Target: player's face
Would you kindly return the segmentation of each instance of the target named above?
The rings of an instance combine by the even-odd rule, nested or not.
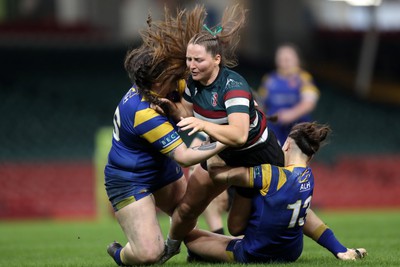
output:
[[[276,58],[276,64],[278,69],[286,73],[289,72],[296,70],[299,66],[299,60],[295,50],[289,47],[282,47],[277,51]]]
[[[193,80],[198,81],[204,85],[208,85],[212,83],[216,78],[218,74],[219,70],[219,66],[221,59],[220,55],[212,56],[212,54],[207,52],[204,46],[196,44],[189,44],[187,48],[186,57],[186,63],[191,73]]]

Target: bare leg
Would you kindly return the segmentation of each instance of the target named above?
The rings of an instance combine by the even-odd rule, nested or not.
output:
[[[211,202],[207,207],[203,213],[204,217],[211,232],[222,230],[224,226],[223,222],[222,215],[227,209],[228,205],[228,195],[227,190],[225,190],[219,195],[214,199]]]
[[[175,210],[172,217],[172,223],[169,234],[169,237],[174,240],[183,240],[185,237],[196,225],[198,217],[201,215],[211,201],[213,199],[227,188],[227,185],[215,184],[213,182],[209,177],[207,171],[200,166],[196,166],[196,167],[189,180],[187,190],[184,197]]]
[[[185,239],[185,243],[188,248],[189,249],[196,254],[206,261],[215,262],[231,262],[232,260],[226,252],[226,248],[229,242],[235,238],[209,232],[203,230],[195,229],[189,233],[189,234]]]
[[[186,181],[183,175],[180,179],[162,188],[155,193],[137,201],[132,203],[115,213],[120,225],[128,240],[128,242],[122,250],[120,255],[123,263],[127,265],[135,265],[156,263],[164,253],[164,241],[160,226],[157,218],[156,209],[156,204],[163,211],[171,215],[178,202],[181,200],[186,190]]]
[[[116,216],[120,225],[128,240],[128,244],[121,250],[121,259],[124,264],[147,264],[156,262],[161,256],[164,250],[163,236],[157,219],[155,205],[154,197],[151,195],[134,202],[116,212]]]
[[[315,236],[315,231],[321,226],[326,224],[310,209],[309,209],[307,213],[306,222],[303,228],[303,231],[305,235],[315,240],[316,241],[315,239],[319,238]]]

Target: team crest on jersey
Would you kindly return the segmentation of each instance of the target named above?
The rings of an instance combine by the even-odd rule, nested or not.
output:
[[[123,104],[124,104],[132,97],[137,94],[136,90],[133,86],[126,94],[123,99]]]
[[[213,107],[217,106],[218,100],[218,93],[216,92],[212,92],[211,103]]]

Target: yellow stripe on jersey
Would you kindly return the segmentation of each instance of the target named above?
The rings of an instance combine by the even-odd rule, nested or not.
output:
[[[163,149],[160,151],[161,153],[166,154],[173,150],[184,142],[182,141],[184,140],[180,139],[179,140],[173,143],[173,145],[169,146],[164,149]]]
[[[250,188],[254,188],[254,167],[250,167],[249,170],[249,186]]]
[[[284,173],[283,168],[278,168],[279,170],[279,178],[277,186],[277,191],[286,183],[287,179],[285,172]]]
[[[265,196],[268,193],[271,182],[272,171],[271,166],[270,164],[263,164],[262,167],[262,183],[263,187],[260,191],[261,195]]]
[[[302,82],[303,86],[301,87],[301,91],[302,93],[307,92],[312,92],[318,95],[319,97],[320,93],[317,87],[313,84],[312,80],[312,76],[307,72],[303,70],[302,70],[299,75],[300,78]]]
[[[155,117],[160,116],[156,111],[150,108],[145,108],[147,109],[138,110],[135,115],[134,126],[135,127]]]
[[[150,144],[162,138],[174,130],[173,126],[167,121],[162,124],[150,130],[141,136],[146,139]],[[134,122],[134,127],[135,127],[150,120],[151,119],[161,115],[154,110],[150,108],[145,108],[147,109],[140,110],[136,112]],[[184,142],[182,140],[177,133],[177,137],[172,139],[170,144],[166,144],[166,147],[159,151],[164,154],[168,153]]]
[[[143,137],[151,143],[161,138],[173,130],[173,128],[169,122],[164,122],[164,123],[149,131],[142,135],[142,137]]]

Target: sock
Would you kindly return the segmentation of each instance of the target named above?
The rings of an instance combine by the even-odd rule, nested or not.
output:
[[[116,263],[120,266],[123,265],[121,258],[121,254],[122,248],[118,248],[120,249],[117,249],[114,255],[114,259]]]
[[[181,241],[179,240],[175,240],[170,238],[169,235],[167,237],[166,244],[168,248],[168,251],[175,251],[179,249],[180,247]]]
[[[336,257],[338,253],[347,251],[347,248],[342,245],[336,238],[333,232],[328,228],[321,234],[321,235],[317,241],[317,243],[329,250],[332,254]]]
[[[224,228],[222,228],[212,231],[214,233],[224,235]]]

